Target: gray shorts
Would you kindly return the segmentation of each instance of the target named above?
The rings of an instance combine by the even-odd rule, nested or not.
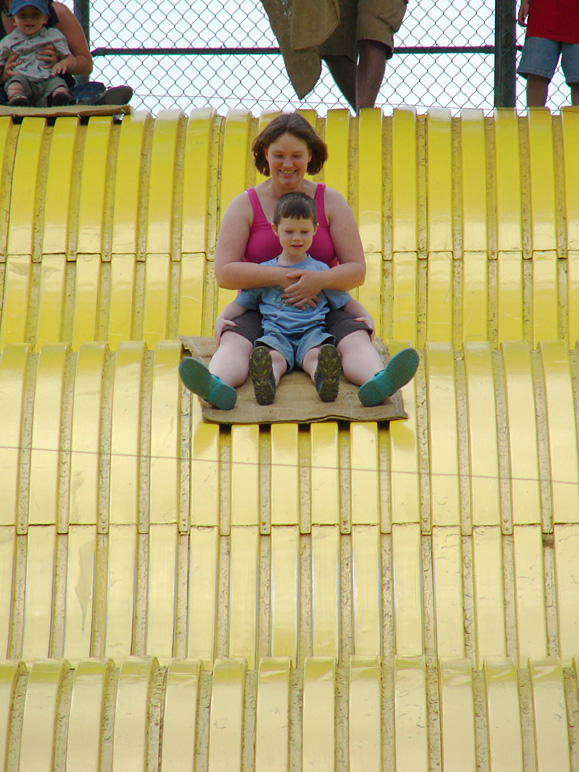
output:
[[[340,308],[330,310],[326,316],[325,321],[326,330],[339,342],[350,333],[362,330],[370,334],[369,329],[365,323],[356,321],[354,315],[344,309]],[[248,310],[235,320],[236,328],[229,328],[228,333],[238,334],[253,343],[264,334],[261,314],[254,310]]]
[[[579,44],[563,43],[539,37],[530,37],[525,41],[517,73],[525,78],[529,75],[536,75],[551,80],[554,74],[560,57],[562,61],[562,67],[567,85],[579,82]]]
[[[32,105],[43,107],[48,106],[48,97],[58,88],[63,87],[69,90],[66,81],[62,78],[58,76],[52,77],[48,79],[40,81],[28,78],[24,75],[17,73],[7,81],[5,85],[5,90],[7,90],[10,84],[16,82],[20,83],[23,87],[24,93],[29,99]]]
[[[367,39],[379,42],[385,45],[387,49],[387,59],[392,56],[394,45],[393,34],[399,30],[407,7],[405,0],[338,0],[340,20],[339,25],[331,36],[318,49],[321,56],[328,55],[345,55],[357,62],[357,47],[358,41]]]

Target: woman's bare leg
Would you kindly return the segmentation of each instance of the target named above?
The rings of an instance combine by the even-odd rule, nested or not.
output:
[[[337,347],[342,357],[342,367],[345,377],[351,382],[359,386],[365,383],[377,373],[384,369],[385,365],[378,351],[373,345],[367,332],[359,330],[349,334],[337,343]]]
[[[218,349],[213,356],[209,365],[210,372],[232,387],[236,388],[244,383],[248,376],[249,370],[249,358],[253,349],[253,343],[237,333],[229,331],[222,334]]]

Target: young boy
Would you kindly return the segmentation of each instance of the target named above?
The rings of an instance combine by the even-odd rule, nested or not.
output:
[[[70,93],[64,78],[58,77],[76,65],[76,59],[71,53],[64,35],[54,27],[48,28],[44,27],[49,18],[49,10],[46,0],[12,0],[10,10],[16,29],[0,41],[0,67],[3,67],[11,52],[18,54],[19,60],[14,69],[14,73],[5,84],[5,88],[9,105],[17,107],[33,106],[60,106],[69,104],[71,100]],[[38,58],[38,51],[51,44],[62,58],[51,68],[44,65]]]
[[[325,317],[331,308],[343,308],[359,318],[367,315],[364,308],[347,293],[330,290],[321,291],[316,307],[301,309],[287,304],[282,297],[284,291],[279,285],[241,291],[237,298],[224,309],[216,320],[216,334],[217,340],[228,326],[235,327],[234,319],[240,317],[248,308],[258,308],[261,313],[264,335],[257,340],[249,361],[249,372],[253,382],[256,399],[259,404],[268,405],[274,401],[276,389],[282,376],[296,364],[309,374],[322,400],[333,401],[338,395],[341,358],[332,337],[325,329]],[[263,262],[264,266],[278,266],[319,271],[329,270],[328,266],[312,258],[307,254],[318,226],[315,201],[303,193],[290,193],[281,197],[275,205],[273,229],[280,241],[282,252],[275,260]],[[201,361],[186,357],[180,364],[180,375],[186,386],[218,408],[229,409],[235,405],[236,390],[220,379],[212,369],[213,359],[209,370]],[[413,376],[418,364],[418,355],[412,348],[393,356],[391,371],[402,368],[404,377],[384,369],[376,377],[400,381],[391,389],[390,394]],[[364,405],[380,404],[384,398],[382,393],[378,401],[374,400],[375,385],[372,379],[358,389],[360,399]]]
[[[566,81],[571,91],[571,101],[573,105],[579,105],[579,0],[521,0],[518,16],[518,23],[527,29],[525,43],[517,72],[527,80],[527,106],[532,107],[544,107],[548,96],[548,88],[558,63],[560,56]]]

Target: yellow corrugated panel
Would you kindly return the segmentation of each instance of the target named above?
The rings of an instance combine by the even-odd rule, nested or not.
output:
[[[65,368],[68,349],[68,344],[44,345],[39,358],[35,390],[32,438],[32,447],[30,455],[30,477],[28,522],[32,525],[45,524],[58,524],[60,440]]]
[[[560,772],[571,772],[570,743],[568,728],[567,709],[562,669],[559,662],[548,659],[529,663],[533,701],[536,759],[538,772],[553,770]]]
[[[351,506],[351,520],[353,525],[380,525],[379,461],[378,456],[378,432],[376,423],[350,424]]]
[[[567,342],[569,347],[574,347],[579,337],[579,251],[573,250],[569,250],[567,257],[567,292],[566,301],[567,305],[568,337]],[[566,331],[563,330],[563,336]]]
[[[215,648],[215,633],[217,621],[219,574],[219,528],[191,528],[189,543],[190,562],[189,570],[188,637],[187,651],[188,656],[200,659],[207,668],[212,666]]]
[[[395,651],[397,655],[407,657],[423,655],[422,585],[421,533],[419,524],[392,525],[392,553],[394,584]]]
[[[111,525],[109,529],[108,548],[108,582],[106,600],[106,639],[105,654],[119,660],[130,655],[132,648],[134,605],[136,597],[137,543],[137,526],[127,526]]]
[[[554,522],[575,523],[579,522],[579,465],[577,453],[577,431],[574,415],[575,411],[568,351],[563,341],[540,343],[540,349],[544,375],[546,404],[546,411],[551,477],[552,515]]]
[[[32,268],[32,259],[30,255],[8,256],[5,266],[3,305],[1,315],[0,342],[3,346],[7,344],[22,343],[26,341],[26,335],[28,316]]]
[[[312,650],[314,657],[338,657],[340,649],[340,588],[339,584],[340,568],[340,535],[338,526],[312,526]]]
[[[213,109],[191,110],[187,124],[184,164],[184,174],[182,208],[182,232],[181,249],[183,253],[205,253],[214,249],[214,243],[208,243],[209,229],[214,240],[215,234],[215,225],[211,226],[211,221],[207,216],[210,211],[210,185],[215,172],[217,159],[212,151],[217,122],[216,114]]]
[[[139,226],[143,219],[139,211],[139,196],[143,147],[146,131],[151,118],[148,112],[137,112],[123,118],[117,152],[112,235],[112,254],[136,255],[138,251],[137,237]]]
[[[6,760],[10,741],[13,735],[11,731],[11,715],[18,678],[27,671],[23,663],[11,662],[0,662],[0,725],[3,729],[0,732],[0,758]]]
[[[427,195],[428,205],[427,224],[428,252],[451,252],[453,248],[452,229],[452,163],[451,120],[450,111],[442,109],[429,109],[427,116],[427,147],[428,151],[427,164]]]
[[[99,772],[102,737],[102,726],[106,686],[111,672],[111,662],[106,660],[84,660],[78,664],[74,672],[67,738],[66,766],[67,772]]]
[[[302,736],[302,772],[335,772],[335,720],[334,716],[335,694],[335,662],[334,658],[313,657],[305,660],[304,669]]]
[[[531,238],[532,250],[557,250],[557,235],[553,145],[552,122],[551,114],[548,110],[536,109],[528,111],[530,192]]]
[[[12,183],[8,230],[7,255],[33,255],[36,220],[36,208],[37,186],[39,182],[39,167],[41,160],[42,145],[46,128],[46,121],[37,118],[23,119],[19,130],[15,161],[12,176]]]
[[[488,339],[488,322],[489,308],[488,297],[489,293],[488,266],[487,254],[483,252],[464,252],[463,257],[462,298],[462,333],[463,341],[482,341]]]
[[[461,127],[462,201],[463,251],[477,251],[485,253],[488,249],[487,216],[486,153],[484,117],[482,110],[461,110]]]
[[[185,117],[180,110],[162,110],[156,116],[150,153],[150,167],[149,190],[147,213],[147,242],[146,251],[148,256],[156,253],[166,255],[173,253],[173,212],[175,183],[177,142],[180,120]]]
[[[391,500],[392,504],[391,523],[420,522],[420,489],[418,443],[418,431],[416,409],[416,378],[403,388],[404,408],[408,416],[408,420],[391,422],[389,426],[391,469]],[[388,345],[391,356],[406,345],[402,342],[398,341]],[[381,524],[385,531],[390,530],[390,522]]]
[[[122,342],[131,339],[133,326],[133,308],[136,278],[135,256],[131,254],[119,254],[112,256],[110,267],[110,288],[108,314],[108,330],[107,338],[111,349],[116,350]]]
[[[50,637],[52,622],[52,609],[56,546],[56,526],[32,526],[28,529],[27,538],[24,632],[21,657],[25,660],[50,657]]]
[[[161,768],[171,771],[193,772],[196,745],[197,713],[200,671],[199,661],[175,660],[168,667],[163,719]]]
[[[67,659],[72,660],[89,657],[91,653],[91,645],[93,629],[93,608],[95,592],[94,581],[97,533],[95,526],[75,526],[70,527],[68,535],[68,548],[67,553],[68,561],[67,590],[65,620],[65,639],[64,654]]]
[[[496,169],[496,205],[497,227],[497,245],[499,252],[508,251],[522,251],[522,219],[521,186],[520,182],[521,172],[521,166],[519,146],[519,120],[515,110],[495,110],[494,122]]]
[[[553,340],[558,338],[558,277],[557,254],[553,251],[537,252],[533,253],[532,263],[533,269],[533,346],[536,348],[540,340]]]
[[[240,425],[232,427],[231,472],[231,525],[259,525],[261,520],[260,513],[259,439],[259,425]]]
[[[16,534],[13,526],[2,526],[0,530],[0,607],[6,611],[0,616],[0,659],[9,657],[8,646],[9,648],[11,616],[10,611],[13,592],[14,563]],[[1,742],[2,732],[0,728],[0,744]],[[0,758],[2,758],[0,746]]]
[[[0,509],[0,525],[14,526],[18,517],[18,502],[21,492],[19,485],[19,471],[22,422],[22,413],[24,405],[24,388],[29,349],[26,344],[19,345],[7,345],[2,350],[0,358],[0,425],[2,429],[2,435],[0,451],[0,489],[2,493],[2,505]]]
[[[426,680],[426,670],[424,657],[398,657],[394,661],[394,688],[396,697],[394,707],[395,744],[396,772],[430,772]]]
[[[256,715],[255,746],[255,772],[289,772],[289,742],[290,720],[289,702],[290,694],[290,659],[262,659],[259,664]]]
[[[497,322],[498,342],[513,340],[521,340],[523,336],[523,259],[521,250],[513,252],[499,252],[497,263],[497,305],[498,317]]]
[[[426,350],[426,357],[429,411],[429,424],[431,508],[432,525],[459,525],[461,521],[458,451],[458,431],[456,415],[456,390],[453,353],[450,345],[442,343],[430,343]]]
[[[191,469],[190,474],[190,512],[191,524],[197,526],[217,526],[220,522],[220,441],[219,425],[203,421],[201,407],[198,397],[192,397],[192,406]]]
[[[252,122],[252,116],[248,111],[230,109],[227,113],[225,124],[219,181],[219,205],[221,214],[225,211],[232,199],[244,190],[250,184],[246,176],[248,153],[250,149]]]
[[[338,430],[336,422],[322,422],[310,425],[311,457],[310,465],[311,469],[310,489],[311,503],[311,524],[336,525],[340,523],[340,501]]]
[[[471,664],[465,660],[448,660],[439,663],[442,761],[445,772],[476,772],[477,768],[475,730],[474,703]]]
[[[278,423],[271,425],[271,525],[300,525],[300,495],[298,433],[298,424],[288,424]]]
[[[150,525],[149,538],[147,631],[147,653],[153,656],[166,658],[173,656],[176,598],[177,553],[177,525]]]
[[[379,526],[352,525],[352,557],[353,611],[354,628],[353,632],[354,652],[357,656],[368,657],[378,657],[381,653],[382,620],[381,613],[381,547]]]
[[[214,669],[209,722],[209,743],[208,770],[227,770],[227,772],[242,772],[242,753],[243,727],[246,665],[243,660],[216,660]]]
[[[350,109],[335,109],[328,111],[326,116],[325,131],[325,140],[330,150],[328,159],[323,170],[325,184],[341,193],[347,201],[350,164],[350,156],[349,152],[350,140]]]
[[[229,657],[245,658],[250,668],[255,669],[259,602],[259,527],[244,527],[234,526],[231,530],[229,621]]]
[[[142,364],[145,350],[144,341],[121,343],[116,356],[113,393],[110,474],[109,518],[111,523],[120,524],[137,524],[139,515],[138,505],[139,485],[140,425]]]
[[[503,566],[503,547],[500,526],[474,526],[472,533],[472,569],[474,584],[474,623],[476,654],[476,667],[481,668],[486,657],[506,657],[505,592]]]
[[[573,108],[561,110],[561,120],[564,144],[563,151],[563,157],[565,176],[566,218],[567,234],[567,250],[579,250],[579,188],[576,171],[579,166],[579,114]]]
[[[516,669],[512,659],[498,659],[486,660],[484,664],[484,672],[486,691],[486,705],[488,728],[488,748],[490,767],[494,772],[524,772],[523,742],[521,724],[521,717]]]
[[[349,771],[354,772],[382,772],[381,716],[381,676],[380,659],[374,658],[351,657],[349,671],[350,682],[348,714],[349,722]]]
[[[522,342],[502,343],[502,350],[505,375],[511,485],[512,524],[528,524],[541,522],[541,511],[539,479],[537,432],[535,417],[535,404],[531,368],[530,352],[527,344]]]
[[[499,471],[497,423],[493,369],[490,344],[482,343],[465,343],[464,354],[466,377],[466,392],[468,415],[471,506],[472,525],[499,525],[501,520],[499,485]]]
[[[436,625],[436,640],[438,657],[459,658],[465,657],[465,638],[464,633],[465,625],[463,609],[463,591],[461,578],[463,565],[461,543],[461,531],[459,527],[434,527],[432,533],[432,550],[434,585],[434,601]]]
[[[427,323],[426,338],[430,341],[452,342],[453,324],[453,257],[451,252],[436,252],[429,255],[427,267]]]
[[[161,255],[154,254],[146,256],[145,269],[144,306],[143,323],[143,337],[148,347],[153,348],[162,340],[168,337],[168,322],[169,318],[171,263],[169,255]]]
[[[418,219],[416,128],[416,108],[394,109],[392,124],[392,236],[394,253],[416,253],[418,249],[417,225]],[[406,334],[399,337],[408,337]]]
[[[78,255],[75,264],[74,308],[72,342],[73,348],[78,348],[85,342],[94,340],[98,338],[98,328],[101,287],[101,255]]]
[[[62,331],[66,285],[67,263],[64,255],[48,255],[43,257],[40,267],[41,274],[40,281],[40,289],[38,301],[38,316],[36,330],[36,349],[38,352],[44,343],[55,343],[62,340]]]
[[[163,341],[157,345],[153,369],[151,420],[150,434],[151,446],[150,477],[150,505],[149,522],[154,523],[177,523],[179,519],[179,489],[180,424],[179,419],[181,390],[178,372],[181,349],[180,341]]]
[[[418,308],[419,304],[418,295],[418,256],[416,252],[405,253],[399,252],[393,254],[392,267],[392,337],[401,340],[408,339],[413,346],[417,345]]]
[[[10,187],[12,183],[11,164],[13,159],[12,157],[16,148],[17,136],[20,127],[14,124],[10,116],[6,115],[0,117],[0,164],[0,169],[3,178],[0,184],[0,207],[2,211],[2,221],[6,224],[8,214]],[[8,229],[4,226],[0,234],[0,258],[4,259],[6,254],[6,248],[8,233]]]
[[[541,658],[547,656],[546,597],[545,599],[544,571],[541,528],[538,524],[526,526],[515,526],[513,530],[514,574],[516,610],[517,647],[519,667],[526,666],[528,658]]]
[[[579,639],[579,596],[576,589],[579,584],[579,562],[576,558],[579,554],[579,524],[576,520],[574,524],[554,525],[554,543],[555,577],[559,654],[565,667],[570,665],[572,657],[577,655],[577,643]]]
[[[56,120],[52,132],[44,208],[43,236],[41,250],[43,255],[50,254],[68,254],[68,237],[73,175],[73,167],[79,123],[78,117],[61,117]]]
[[[120,671],[117,693],[115,716],[112,767],[113,772],[141,772],[146,767],[148,747],[147,741],[148,711],[148,699],[156,666],[155,659],[126,659]]]
[[[180,263],[179,311],[178,320],[178,335],[210,335],[212,330],[203,330],[204,306],[211,301],[206,295],[205,290],[206,276],[205,278],[206,263],[204,255],[182,255]]]
[[[105,245],[105,222],[110,222],[111,213],[105,202],[109,178],[107,174],[108,157],[112,132],[112,117],[95,116],[90,119],[86,128],[86,132],[79,197],[79,211],[77,252],[102,257]]]
[[[88,343],[82,346],[78,354],[75,373],[71,438],[69,520],[70,524],[97,525],[100,478],[99,476],[101,440],[101,414],[103,371],[106,352],[106,343]]]
[[[271,652],[273,657],[289,657],[293,665],[297,667],[298,655],[300,600],[300,541],[299,526],[271,526],[271,610]]]
[[[54,757],[60,693],[63,681],[69,669],[68,664],[62,660],[34,662],[30,670],[26,692],[26,698],[23,711],[19,763],[19,772],[52,772]]]

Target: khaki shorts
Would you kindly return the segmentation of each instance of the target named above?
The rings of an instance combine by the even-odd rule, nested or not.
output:
[[[400,28],[407,6],[405,0],[339,0],[340,22],[336,30],[319,48],[320,55],[345,55],[357,62],[358,55],[357,42],[366,39],[380,42],[388,48],[387,59],[392,56],[394,44],[393,36]]]

